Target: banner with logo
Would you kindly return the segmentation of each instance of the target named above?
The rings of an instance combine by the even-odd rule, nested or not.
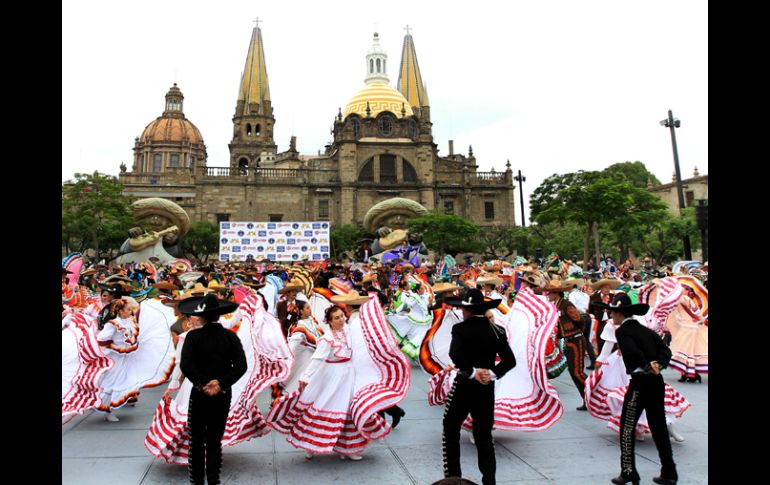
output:
[[[231,222],[220,222],[220,237],[219,260],[224,261],[244,261],[250,256],[259,261],[265,259],[272,261],[300,261],[304,259],[311,261],[321,261],[330,257],[330,225],[329,221],[305,222]]]

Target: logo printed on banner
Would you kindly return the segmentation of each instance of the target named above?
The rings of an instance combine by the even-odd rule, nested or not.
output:
[[[300,227],[298,223],[294,223],[293,225],[292,223],[292,228],[294,229],[298,229]]]
[[[276,228],[276,224],[274,223],[268,223],[267,225],[267,229],[274,229]]]
[[[313,252],[315,251],[319,251],[318,246],[311,246],[309,249],[309,251]]]
[[[276,259],[276,254],[268,254],[267,257],[268,260],[275,261]]]
[[[320,229],[321,226],[320,223],[313,223],[312,226],[313,229]]]
[[[267,235],[267,231],[261,230],[259,231],[258,232],[258,236],[261,237],[266,237]]]
[[[312,238],[311,237],[310,242],[314,244],[318,242],[318,239],[316,238]],[[311,231],[310,236],[312,236],[312,232]]]
[[[323,246],[322,244],[321,249],[321,251],[329,251],[329,247],[327,246]]]
[[[227,261],[231,258],[230,257],[228,254],[220,254],[220,260]]]
[[[230,228],[230,224],[226,222],[222,222],[221,225],[221,229],[228,229]]]
[[[241,230],[242,231],[238,231],[237,234],[240,237],[244,236],[245,232]]]
[[[252,223],[248,223],[247,226],[248,229],[250,229],[254,228],[254,224]]]
[[[322,255],[323,259],[327,259],[329,258],[329,254],[327,253],[323,253]]]
[[[274,244],[276,242],[274,238],[269,238],[268,241],[269,244]]]
[[[225,252],[230,251],[230,247],[228,246],[222,246],[221,251],[221,252]]]
[[[287,240],[287,244],[296,244],[296,240],[291,238]]]
[[[250,239],[246,238],[245,238],[241,240],[241,244],[246,245],[251,243]]]
[[[224,245],[225,244],[228,242],[228,239],[226,238],[222,238],[221,241]]]
[[[306,252],[308,251],[308,247],[306,246],[302,246],[301,249],[302,252]]]
[[[278,246],[276,249],[277,252],[281,253],[286,251],[285,247],[283,246]]]
[[[299,258],[299,256],[295,253],[291,255],[293,260],[298,260]]]
[[[312,237],[313,235],[313,231],[304,231],[304,236],[307,237]]]
[[[256,250],[260,252],[260,253],[264,251],[264,246],[257,246]]]
[[[237,253],[241,251],[241,247],[239,246],[233,246],[232,251],[233,253]]]

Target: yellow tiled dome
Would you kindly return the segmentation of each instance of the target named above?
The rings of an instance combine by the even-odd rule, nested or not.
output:
[[[387,111],[391,112],[401,118],[402,107],[405,111],[405,116],[412,116],[413,112],[411,106],[402,93],[384,82],[371,82],[350,99],[343,112],[343,116],[346,117],[352,113],[356,113],[362,117],[366,117],[367,101],[371,111],[369,116],[376,117],[380,112]]]

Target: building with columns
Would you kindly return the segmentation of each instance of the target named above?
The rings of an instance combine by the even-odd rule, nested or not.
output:
[[[291,138],[288,150],[279,153],[272,133],[276,122],[270,92],[261,29],[257,26],[253,30],[233,117],[233,136],[229,146],[231,160],[212,164],[207,158],[203,137],[193,123],[184,116],[181,92],[175,83],[166,95],[164,113],[146,127],[134,145],[134,162],[130,173],[122,166],[119,178],[127,193],[139,198],[165,197],[185,208],[192,220],[233,221],[329,220],[334,224],[361,224],[368,209],[379,202],[395,197],[410,198],[430,210],[439,209],[465,217],[482,226],[515,225],[514,188],[510,163],[504,172],[480,172],[470,146],[467,155],[456,153],[450,140],[448,156],[439,156],[433,137],[428,94],[420,72],[414,41],[408,32],[404,39],[396,86],[390,86],[388,54],[381,48],[378,34],[374,33],[372,45],[365,59],[367,74],[363,86],[334,117],[332,142],[314,156],[301,155],[296,148],[296,137]]]

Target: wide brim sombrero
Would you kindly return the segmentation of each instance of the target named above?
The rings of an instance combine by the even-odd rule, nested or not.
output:
[[[590,285],[593,290],[597,290],[601,289],[601,287],[605,285],[609,285],[611,289],[617,289],[621,284],[620,280],[614,279],[608,279],[604,278]]]
[[[284,294],[290,291],[298,291],[304,290],[305,286],[303,282],[297,279],[292,279],[282,288],[277,292],[280,294]]]
[[[526,282],[536,287],[541,287],[545,285],[545,281],[544,277],[540,276],[539,273],[534,272],[530,271],[525,271],[519,278],[520,281]]]
[[[483,285],[492,285],[496,286],[503,283],[505,281],[501,278],[496,276],[483,276],[476,279],[476,284]]]
[[[161,282],[153,284],[152,286],[158,290],[161,291],[176,291],[180,289],[179,287],[167,281],[161,281]]]
[[[594,306],[608,310],[621,310],[629,312],[634,315],[645,315],[649,310],[649,305],[642,303],[633,304],[630,297],[625,293],[622,292],[615,295],[612,302],[608,304],[601,302],[595,302]]]
[[[97,286],[101,289],[110,293],[115,297],[126,296],[133,291],[133,287],[120,283],[114,283],[108,284],[98,283]]]
[[[461,288],[457,285],[456,285],[444,282],[440,282],[433,286],[432,285],[432,289],[434,293],[438,293],[455,290]]]
[[[346,294],[342,295],[336,295],[331,297],[331,301],[338,304],[351,305],[355,306],[358,305],[362,305],[370,300],[370,297],[366,295],[361,295],[354,291],[351,291]]]
[[[500,299],[488,299],[484,297],[480,290],[474,289],[470,289],[466,294],[464,298],[452,298],[444,300],[444,303],[456,307],[469,309],[475,314],[491,309],[496,308],[503,301]]]
[[[201,297],[194,297],[188,298],[178,304],[178,311],[183,314],[193,316],[198,316],[211,317],[231,313],[238,308],[238,304],[233,302],[221,300],[217,299],[212,293]]]

